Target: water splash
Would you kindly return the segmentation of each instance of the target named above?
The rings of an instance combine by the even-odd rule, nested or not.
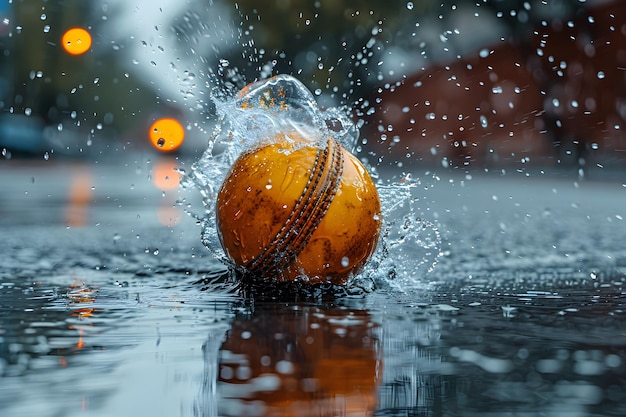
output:
[[[346,108],[330,108],[323,110],[319,108],[313,95],[300,81],[290,75],[279,75],[269,79],[250,84],[236,94],[215,99],[218,121],[203,155],[185,175],[181,183],[183,187],[195,187],[201,192],[205,212],[200,215],[192,213],[202,225],[202,242],[216,258],[236,272],[240,269],[232,264],[222,249],[216,223],[216,205],[218,192],[231,166],[241,154],[262,144],[281,132],[295,131],[314,142],[322,141],[331,136],[338,140],[347,150],[355,151],[359,133]],[[420,182],[408,176],[388,181],[380,179],[375,167],[368,167],[377,183],[383,216],[383,228],[379,244],[371,260],[362,272],[348,281],[347,288],[369,291],[380,285],[401,289],[418,285],[425,274],[432,269],[440,255],[441,238],[435,224],[419,218],[414,209],[416,198],[413,194]]]
[[[396,181],[377,186],[381,200],[384,219],[382,239],[378,249],[369,265],[369,273],[374,281],[400,291],[411,289],[420,286],[424,281],[424,277],[433,270],[441,255],[442,238],[437,225],[434,221],[424,219],[416,211],[416,205],[418,198],[415,194],[420,182],[408,176]]]

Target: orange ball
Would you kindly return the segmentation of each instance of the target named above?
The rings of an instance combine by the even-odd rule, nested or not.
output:
[[[305,139],[297,132],[286,134],[279,134],[269,142],[242,154],[233,165],[219,192],[216,205],[217,225],[222,246],[229,259],[254,276],[285,281],[299,279],[312,284],[324,282],[343,284],[351,275],[359,272],[375,250],[380,233],[382,220],[379,196],[372,180],[362,163],[330,136],[323,147]]]

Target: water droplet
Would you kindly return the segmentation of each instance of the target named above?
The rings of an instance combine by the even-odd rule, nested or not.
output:
[[[505,305],[507,306],[501,306],[503,317],[508,318],[514,317],[515,313],[517,309],[516,307],[513,307],[509,305]]]
[[[349,265],[349,258],[344,256],[343,258],[342,256],[341,263],[342,267],[347,268]]]
[[[43,156],[44,160],[49,160],[50,155],[48,155],[50,154],[46,151]]]
[[[603,71],[599,71],[597,74],[597,77],[600,79],[604,79],[605,77],[605,73]]]
[[[497,86],[492,88],[492,93],[495,94],[502,94],[503,92],[503,88],[501,86]]]
[[[406,6],[408,10],[413,10],[414,8],[414,3],[412,2],[407,2],[407,5]]]
[[[166,141],[166,140],[162,137],[157,140],[157,144],[159,147],[163,147],[165,145]]]

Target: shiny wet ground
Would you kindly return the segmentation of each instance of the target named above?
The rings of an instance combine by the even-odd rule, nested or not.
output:
[[[22,164],[13,160],[0,165],[4,193],[0,205],[0,416],[242,416],[247,415],[348,416],[365,415],[390,416],[621,416],[626,414],[626,222],[626,188],[621,181],[604,181],[560,175],[423,176],[418,204],[420,217],[439,224],[443,254],[431,273],[418,264],[424,253],[417,248],[400,253],[396,280],[367,295],[318,302],[244,300],[221,275],[222,270],[200,244],[198,226],[178,208],[171,208],[177,194],[157,168],[169,161],[137,161],[120,165]]]

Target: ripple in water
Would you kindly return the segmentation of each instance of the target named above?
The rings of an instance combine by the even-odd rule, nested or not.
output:
[[[216,223],[216,203],[219,190],[232,165],[242,153],[259,145],[280,132],[294,131],[320,142],[332,136],[348,150],[354,152],[360,133],[349,116],[347,109],[334,107],[322,110],[318,106],[312,93],[297,79],[288,75],[279,75],[249,85],[233,96],[214,100],[217,109],[218,121],[203,155],[185,175],[181,183],[184,188],[194,187],[200,191],[204,206],[203,214],[191,213],[202,225],[202,242],[217,259],[229,267],[233,279],[238,272],[245,272],[231,262],[222,249]],[[414,192],[420,181],[407,176],[382,180],[375,167],[366,165],[379,192],[383,217],[383,225],[378,245],[372,257],[362,272],[352,277],[341,291],[352,294],[371,291],[377,286],[406,290],[420,285],[425,274],[431,271],[440,256],[441,237],[435,224],[419,218],[414,209],[416,199]]]

